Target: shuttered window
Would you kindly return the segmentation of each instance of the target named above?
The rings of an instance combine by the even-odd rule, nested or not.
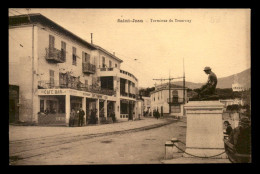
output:
[[[66,43],[62,41],[61,42],[61,60],[62,58],[65,62],[66,58]]]
[[[72,47],[73,52],[72,57],[72,65],[77,65],[77,59],[76,52],[76,48],[74,47]]]
[[[54,71],[52,70],[49,71],[50,75],[50,88],[54,87]]]
[[[55,37],[51,35],[49,35],[49,48],[54,48],[55,41]]]

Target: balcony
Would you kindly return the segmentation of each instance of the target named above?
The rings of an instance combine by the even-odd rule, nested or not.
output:
[[[88,63],[84,63],[83,61],[82,65],[82,69],[83,73],[85,73],[94,74],[96,71],[96,66],[92,64]]]
[[[46,48],[46,60],[52,63],[64,63],[65,61],[65,57],[64,55],[66,54],[62,53],[62,51],[55,48]]]
[[[101,94],[106,95],[113,96],[111,95],[116,95],[116,91],[108,89],[102,89],[93,85],[86,85],[74,82],[75,83],[72,83],[60,84],[59,81],[38,81],[38,89],[54,89],[65,88],[74,89],[76,90],[88,92]]]
[[[167,98],[167,103],[172,104],[184,104],[184,99],[183,98],[179,98],[175,97],[177,98],[173,97],[175,98],[169,98],[171,99]]]

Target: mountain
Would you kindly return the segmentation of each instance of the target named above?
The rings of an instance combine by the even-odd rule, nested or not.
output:
[[[247,69],[239,73],[231,75],[226,77],[218,78],[218,81],[217,88],[222,88],[220,89],[227,88],[232,88],[232,84],[234,83],[235,76],[237,78],[237,82],[240,84],[244,85],[246,88],[250,88],[251,86],[251,69]],[[199,88],[205,83],[195,83],[186,81],[185,84],[187,88],[194,89]],[[182,81],[178,81],[173,84],[179,85],[183,86],[183,82]]]

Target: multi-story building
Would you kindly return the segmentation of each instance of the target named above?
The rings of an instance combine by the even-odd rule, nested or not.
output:
[[[131,120],[135,118],[137,109],[136,100],[138,81],[134,75],[120,69],[120,65],[123,61],[99,46],[87,42],[41,14],[28,14],[30,15],[9,16],[9,93],[13,94],[9,101],[10,120],[14,121],[29,122],[34,122],[40,124],[55,124],[68,125],[71,110],[82,108],[86,114],[84,119],[86,123],[90,115],[91,110],[97,110],[97,114],[99,120],[106,119],[114,112],[117,119],[126,120]]]
[[[178,116],[182,116],[185,115],[184,110],[184,104],[188,102],[187,93],[187,88],[185,88],[185,89],[181,86],[176,85],[171,83],[170,90],[169,89],[169,84],[163,84],[155,87],[155,90],[151,92],[150,98],[151,100],[151,109],[152,115],[155,110],[159,112],[162,115]],[[170,91],[170,99],[169,97],[169,93]]]

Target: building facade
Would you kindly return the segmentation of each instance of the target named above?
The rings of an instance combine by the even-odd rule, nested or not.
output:
[[[116,118],[120,120],[132,120],[136,117],[137,103],[136,96],[138,85],[138,79],[132,74],[120,69],[120,65],[123,61],[99,46],[87,42],[44,16],[40,14],[9,16],[9,94],[11,89],[18,89],[18,100],[9,100],[15,105],[11,109],[15,116],[11,120],[23,122],[33,122],[39,124],[51,124],[68,125],[71,109],[77,110],[81,107],[85,112],[84,124],[87,124],[91,111],[96,109],[98,120],[106,120],[110,118],[111,114],[115,113]]]
[[[172,84],[171,83],[170,90],[169,89],[169,84],[163,84],[155,87],[155,90],[151,92],[150,98],[151,102],[151,108],[152,116],[154,111],[158,111],[161,115],[178,116],[183,116],[185,115],[184,110],[184,104],[188,102],[187,93],[187,88],[183,89],[183,87]],[[169,96],[169,91],[170,93],[170,99]]]

